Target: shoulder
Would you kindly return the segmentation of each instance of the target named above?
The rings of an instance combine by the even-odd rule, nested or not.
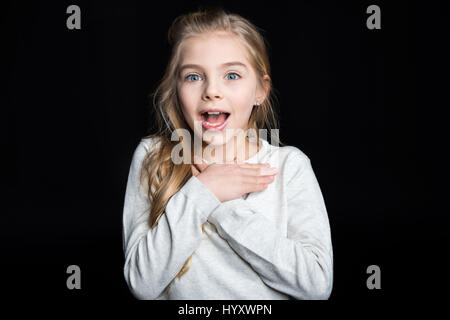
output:
[[[153,136],[148,136],[141,138],[135,149],[133,154],[132,161],[134,166],[139,166],[146,155],[152,151],[160,142],[160,138],[156,136],[152,135]]]
[[[278,157],[279,164],[288,164],[291,166],[299,166],[305,163],[310,161],[309,157],[299,148],[295,146],[287,146],[289,145],[282,146],[278,146],[270,145],[272,157]]]
[[[301,175],[305,172],[307,172],[312,169],[310,158],[299,148],[295,146],[282,146],[280,147],[271,145],[272,157],[271,162],[277,167],[283,177],[283,180],[288,181],[292,180],[293,177]]]
[[[309,159],[307,155],[300,149],[298,147],[292,146],[284,146],[279,148],[280,149],[282,154],[284,154],[286,158],[293,159],[302,159],[304,160]]]
[[[153,150],[161,141],[160,137],[159,137],[155,135],[151,135],[141,138],[141,139],[138,146],[139,149],[139,147],[146,150],[146,152],[149,152]]]

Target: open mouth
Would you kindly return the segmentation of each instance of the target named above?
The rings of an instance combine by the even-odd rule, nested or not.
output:
[[[228,122],[230,114],[230,113],[227,112],[212,111],[208,112],[202,112],[201,114],[202,126],[207,130],[220,130],[224,128]]]

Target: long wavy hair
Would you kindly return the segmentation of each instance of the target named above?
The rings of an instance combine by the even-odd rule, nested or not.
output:
[[[177,193],[192,175],[190,164],[183,163],[175,165],[171,158],[172,149],[179,142],[171,140],[172,133],[177,129],[184,129],[189,131],[193,137],[193,132],[184,118],[177,92],[177,78],[180,59],[180,45],[188,37],[212,31],[226,31],[238,36],[248,50],[252,66],[257,72],[259,84],[264,88],[263,75],[271,75],[266,43],[258,28],[248,20],[237,14],[229,13],[222,9],[216,8],[203,9],[177,17],[173,22],[168,32],[168,41],[171,46],[171,54],[164,74],[153,94],[153,110],[157,123],[157,132],[148,136],[157,142],[144,158],[141,174],[141,183],[146,183],[150,207],[149,224],[151,228],[155,228],[160,218],[164,213],[166,205],[170,198]],[[249,118],[248,129],[254,129],[259,146],[259,129],[265,129],[269,131],[278,127],[277,113],[275,111],[275,95],[270,81],[265,100],[258,107],[254,107]],[[180,277],[188,271],[192,258],[192,254],[182,267],[176,277]],[[193,138],[189,147],[193,150]],[[204,224],[201,231],[204,232]]]

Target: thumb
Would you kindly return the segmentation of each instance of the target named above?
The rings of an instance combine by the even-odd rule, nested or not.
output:
[[[203,160],[203,159],[195,155],[194,156],[194,164],[198,169],[201,172],[205,170],[208,166]]]
[[[194,176],[196,176],[200,173],[194,165],[191,165],[191,169],[193,177]]]

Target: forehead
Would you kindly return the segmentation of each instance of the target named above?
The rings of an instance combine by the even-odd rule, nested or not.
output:
[[[210,32],[198,35],[192,36],[184,40],[180,48],[180,64],[196,64],[213,67],[229,61],[239,61],[249,65],[247,48],[242,43],[240,39],[235,35],[228,32],[219,32]]]

